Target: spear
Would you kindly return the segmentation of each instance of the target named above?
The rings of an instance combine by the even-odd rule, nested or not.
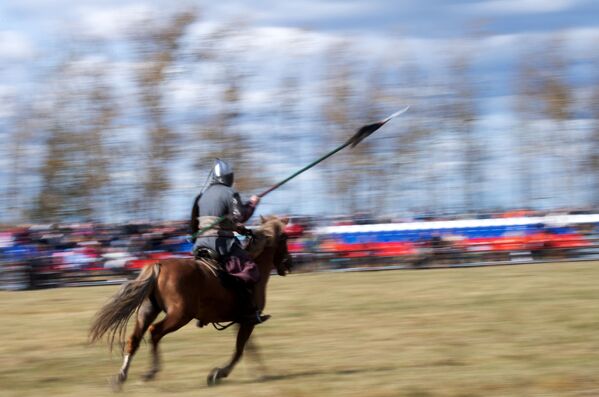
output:
[[[340,151],[349,146],[353,148],[359,144],[360,142],[373,133],[389,121],[403,113],[409,109],[409,106],[406,107],[396,112],[384,119],[371,124],[365,125],[359,129],[356,133],[340,146],[299,170],[285,179],[279,182],[258,195],[261,198],[311,168]]]
[[[400,110],[381,120],[371,124],[364,125],[352,136],[343,144],[314,161],[266,190],[256,195],[261,198],[265,196],[301,174],[340,151],[349,146],[353,148],[392,119],[402,114],[408,110],[410,106],[406,106]],[[211,224],[199,230],[191,237],[194,238],[209,230],[224,220],[227,216],[223,216],[218,218]]]

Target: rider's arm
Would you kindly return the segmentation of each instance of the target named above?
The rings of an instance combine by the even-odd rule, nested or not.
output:
[[[194,200],[194,204],[193,204],[190,222],[191,233],[194,234],[199,231],[199,198],[200,200],[202,194],[199,194]]]
[[[234,193],[232,197],[232,208],[233,221],[237,223],[243,223],[247,221],[253,214],[257,204],[257,200],[251,200],[245,203],[243,203],[238,193]]]

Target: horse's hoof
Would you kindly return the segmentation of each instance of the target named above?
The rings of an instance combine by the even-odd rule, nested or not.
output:
[[[220,377],[221,379],[220,373],[221,369],[217,367],[212,370],[209,374],[207,378],[207,382],[208,386],[214,386],[220,383]]]
[[[111,378],[109,381],[112,391],[116,393],[122,391],[122,386],[124,381],[121,380],[121,376],[120,374]]]
[[[156,371],[153,371],[151,370],[142,375],[142,380],[145,382],[151,381],[155,379]]]
[[[267,375],[262,375],[258,377],[258,381],[261,382],[266,382],[270,380],[271,380],[271,376]]]

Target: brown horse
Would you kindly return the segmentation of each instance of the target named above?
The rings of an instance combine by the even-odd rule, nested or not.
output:
[[[155,264],[146,266],[137,278],[125,284],[97,314],[90,330],[91,342],[96,341],[108,332],[111,348],[116,337],[123,346],[128,319],[137,311],[135,329],[128,339],[124,349],[124,357],[122,366],[114,384],[119,388],[125,382],[132,359],[146,330],[150,330],[152,346],[152,364],[150,370],[143,377],[147,380],[153,379],[160,368],[160,358],[158,350],[158,342],[167,334],[177,330],[194,319],[201,325],[234,321],[238,315],[235,291],[224,287],[220,281],[216,264],[209,261],[182,258],[162,260]],[[290,269],[291,264],[287,246],[287,237],[283,230],[288,220],[274,217],[262,218],[261,226],[256,230],[248,248],[260,270],[261,278],[255,289],[255,303],[261,311],[265,305],[266,287],[272,268],[276,268],[279,275],[285,275]],[[235,351],[230,361],[223,368],[214,368],[208,376],[208,384],[213,385],[229,375],[241,357],[255,325],[240,323],[238,332]],[[163,310],[166,314],[158,323],[151,324]]]

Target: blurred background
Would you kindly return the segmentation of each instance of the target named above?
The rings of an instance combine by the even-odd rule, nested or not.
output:
[[[312,1],[279,2],[272,0],[213,2],[128,1],[11,0],[0,3],[0,220],[3,263],[30,264],[47,257],[51,268],[101,269],[131,266],[129,261],[188,253],[187,222],[193,200],[203,185],[215,156],[231,161],[236,171],[236,187],[245,197],[263,190],[342,143],[359,127],[409,104],[411,109],[352,150],[346,150],[269,195],[261,204],[258,213],[292,215],[297,254],[333,252],[338,256],[372,257],[373,251],[395,263],[406,252],[417,258],[407,263],[428,263],[433,248],[462,253],[471,251],[493,252],[493,256],[441,260],[444,264],[511,260],[516,252],[521,260],[533,260],[538,249],[568,248],[568,256],[594,255],[595,218],[545,218],[554,215],[591,215],[599,204],[599,27],[599,3],[590,0]],[[393,225],[363,229],[326,229],[330,226],[355,224]],[[413,222],[486,220],[504,219],[498,222],[423,224]]]
[[[104,301],[145,266],[165,258],[190,256],[189,221],[192,204],[205,182],[216,156],[229,161],[236,171],[236,187],[247,200],[342,144],[359,128],[409,105],[410,109],[352,149],[347,148],[263,198],[249,226],[255,227],[259,214],[289,215],[288,246],[295,262],[292,276],[270,278],[267,312],[274,317],[256,331],[264,362],[248,356],[220,388],[228,396],[264,396],[473,397],[538,396],[575,397],[599,395],[599,320],[597,316],[599,260],[599,0],[227,0],[0,0],[0,336],[0,396],[107,396],[107,378],[121,366],[120,354],[86,342],[91,319]],[[232,331],[199,330],[192,321],[162,343],[164,370],[154,383],[138,382],[150,359],[148,344],[142,345],[125,390],[130,397],[215,395],[204,384],[204,374],[228,356],[235,342]],[[374,271],[433,268],[421,271]]]

